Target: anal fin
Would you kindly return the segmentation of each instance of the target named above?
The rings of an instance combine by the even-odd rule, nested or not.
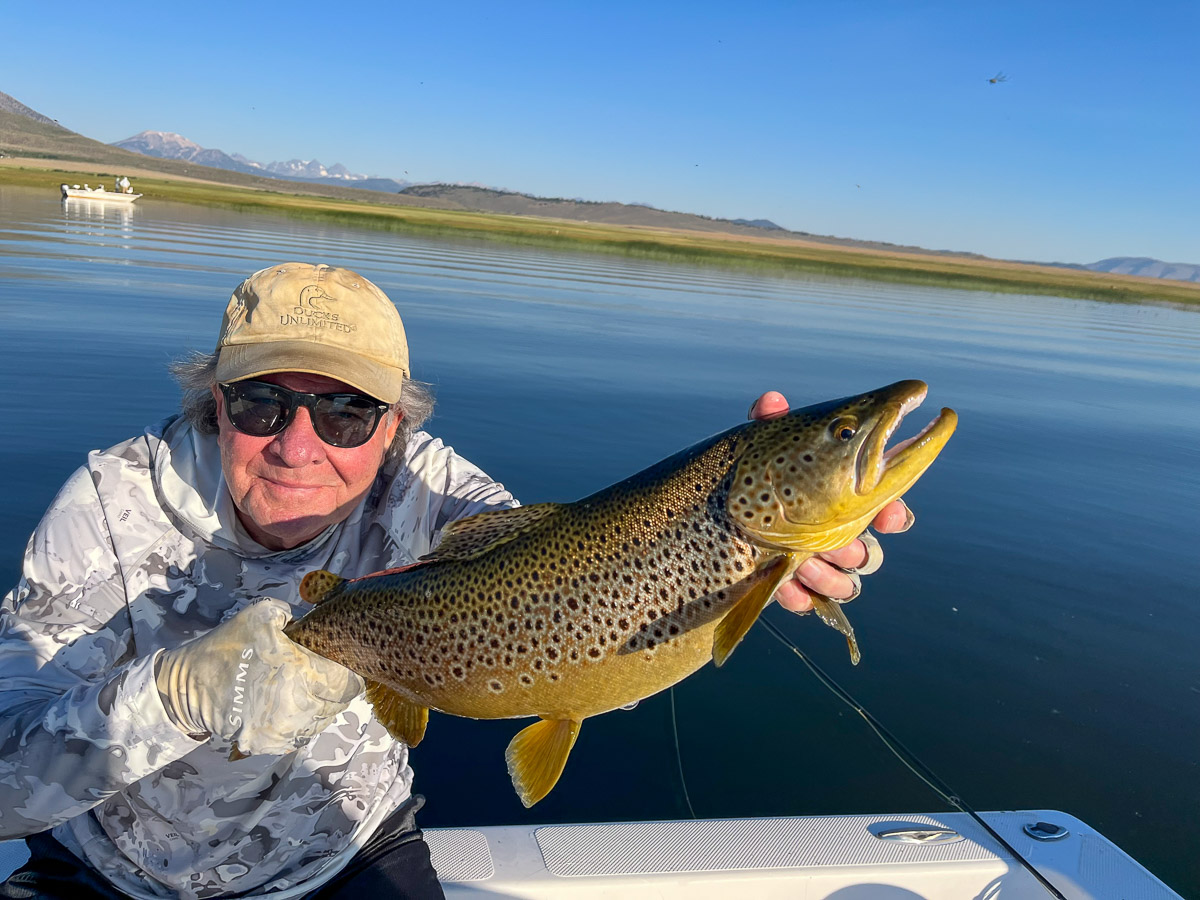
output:
[[[815,593],[809,590],[815,612],[825,624],[837,630],[845,636],[849,649],[852,665],[858,665],[861,659],[861,655],[854,632],[853,628],[841,608],[841,604],[822,595]]]
[[[580,730],[581,720],[542,719],[521,730],[508,745],[505,756],[511,778],[519,798],[525,807],[530,807],[546,796],[558,781]]]
[[[726,661],[757,619],[780,585],[793,573],[799,562],[792,553],[779,557],[758,575],[759,581],[745,593],[724,617],[715,630],[713,644],[713,657],[715,665],[719,667]]]
[[[380,682],[368,680],[365,695],[376,716],[394,738],[402,741],[411,747],[416,747],[423,738],[428,721],[429,709],[413,702]]]

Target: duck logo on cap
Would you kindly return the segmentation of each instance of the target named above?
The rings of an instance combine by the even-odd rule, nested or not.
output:
[[[321,312],[329,312],[322,304],[327,301],[335,301],[336,299],[323,290],[320,285],[314,284],[305,287],[301,292],[299,301],[301,306],[307,309],[314,309]]]

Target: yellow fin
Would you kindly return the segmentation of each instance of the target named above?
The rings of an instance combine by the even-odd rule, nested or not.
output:
[[[299,592],[302,599],[311,604],[318,604],[328,598],[334,591],[342,586],[346,580],[326,570],[321,569],[312,571],[305,575],[300,584]]]
[[[416,704],[380,682],[367,680],[366,698],[373,708],[376,716],[394,738],[402,741],[411,747],[416,747],[422,740],[427,726],[429,713],[428,708]]]
[[[778,587],[795,569],[799,563],[793,554],[788,554],[780,557],[763,570],[758,580],[724,617],[715,630],[713,644],[713,658],[716,666],[722,666],[752,626],[771,599]]]
[[[563,505],[552,502],[514,508],[486,511],[452,522],[443,529],[441,542],[432,552],[423,556],[422,560],[472,559],[497,546],[501,545],[533,530],[543,520],[561,510]]]
[[[809,590],[815,611],[824,623],[836,629],[845,636],[849,649],[852,665],[858,665],[861,659],[861,655],[853,629],[843,611],[839,603]]]
[[[519,798],[525,807],[530,807],[548,794],[560,777],[569,754],[578,735],[581,724],[580,720],[542,719],[540,721],[521,730],[508,745],[505,756],[512,782]]]

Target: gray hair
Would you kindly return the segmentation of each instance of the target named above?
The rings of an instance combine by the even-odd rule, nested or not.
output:
[[[217,384],[216,374],[217,354],[193,351],[185,356],[175,360],[169,366],[169,371],[182,389],[181,413],[200,434],[214,434],[218,433],[217,404],[211,388]],[[400,400],[390,408],[401,415],[400,424],[395,436],[386,453],[387,460],[402,457],[410,437],[432,415],[434,400],[430,385],[410,379],[405,379]]]

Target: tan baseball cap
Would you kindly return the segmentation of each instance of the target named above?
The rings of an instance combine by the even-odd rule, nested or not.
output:
[[[409,360],[405,331],[397,309],[383,291],[362,276],[346,268],[290,262],[260,270],[241,283],[233,293],[223,319],[218,342],[217,381],[224,383],[280,372],[299,372],[323,375],[340,380],[381,401],[393,403],[399,400],[404,380],[409,376]]]

